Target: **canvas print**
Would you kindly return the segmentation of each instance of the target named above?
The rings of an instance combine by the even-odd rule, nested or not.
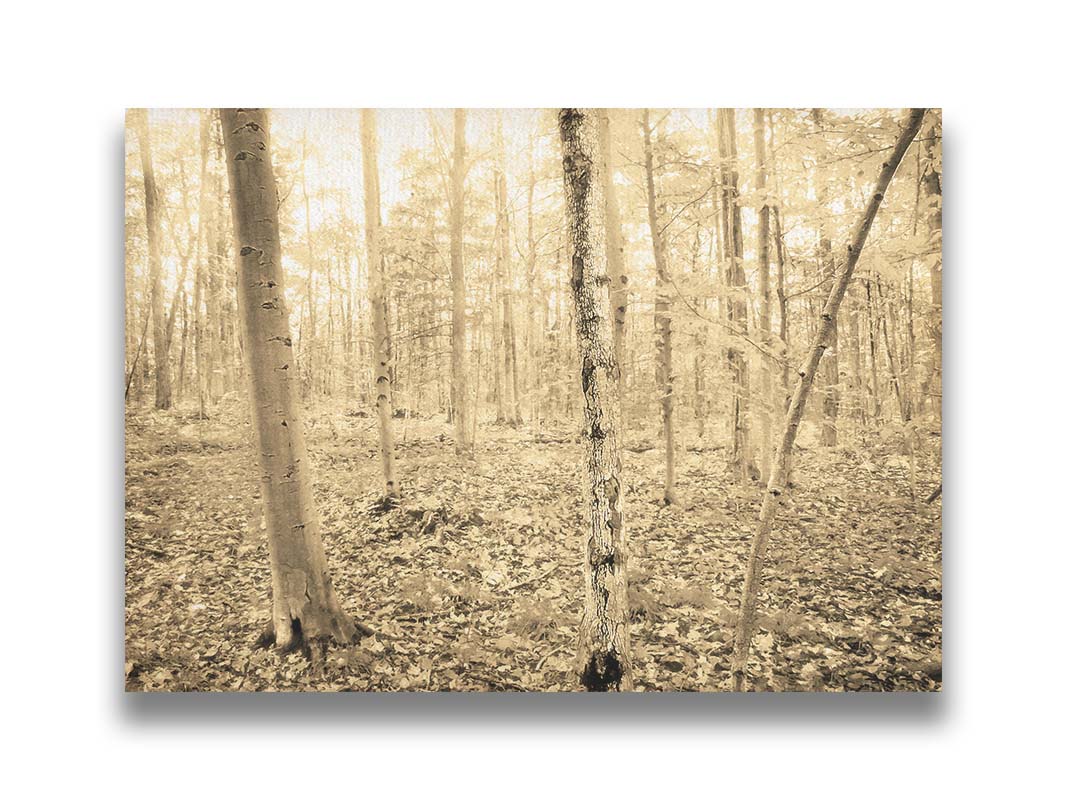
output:
[[[125,174],[126,340],[125,684],[128,691],[645,692],[939,691],[941,687],[942,122],[940,109],[278,109],[129,109]]]

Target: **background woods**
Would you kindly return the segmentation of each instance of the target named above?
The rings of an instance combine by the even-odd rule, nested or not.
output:
[[[940,509],[932,495],[940,488],[941,296],[941,123],[939,111],[794,109],[636,110],[276,111],[206,110],[130,112],[126,176],[127,686],[138,689],[727,689],[744,684],[757,689],[930,689],[940,687]],[[278,649],[251,647],[266,625]],[[305,659],[310,640],[334,644]],[[752,543],[765,549],[753,577]]]

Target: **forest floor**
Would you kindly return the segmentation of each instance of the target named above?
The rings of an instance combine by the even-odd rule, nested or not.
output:
[[[445,690],[569,691],[577,686],[572,670],[583,591],[580,570],[581,446],[563,436],[551,443],[527,427],[481,426],[475,463],[457,461],[444,421],[397,420],[398,472],[404,494],[401,506],[383,513],[374,509],[379,476],[374,419],[323,409],[305,417],[327,556],[337,591],[347,611],[379,632],[318,661],[253,647],[269,618],[270,577],[247,414],[233,399],[202,421],[189,411],[130,411],[126,427],[126,687],[134,691]],[[908,463],[890,438],[874,437],[859,447],[805,448],[798,451],[790,499],[779,515],[770,545],[749,672],[750,687],[761,690],[939,690],[941,685],[941,504],[922,502],[940,480],[937,439],[925,439],[918,458],[918,500],[909,499]],[[658,500],[663,450],[624,453],[635,688],[642,691],[727,691],[729,656],[747,549],[758,515],[760,487],[739,485],[728,475],[722,448],[680,453],[678,471],[679,505],[664,507]]]

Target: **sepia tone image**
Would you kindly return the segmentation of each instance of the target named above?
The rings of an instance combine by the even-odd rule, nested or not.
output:
[[[941,394],[942,390],[941,117],[940,109],[222,109],[129,109],[125,153],[126,327],[125,683],[127,691],[639,691],[940,691],[941,687]]]

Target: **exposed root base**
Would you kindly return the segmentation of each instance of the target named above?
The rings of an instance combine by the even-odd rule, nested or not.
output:
[[[580,684],[586,691],[595,692],[621,691],[623,675],[621,664],[615,655],[611,653],[595,654],[589,658],[580,676]]]
[[[368,511],[373,514],[382,514],[399,507],[399,497],[395,495],[383,495],[374,502],[368,507]]]
[[[305,637],[299,620],[293,620],[293,635],[286,646],[279,648],[280,653],[289,653],[299,651],[310,660],[315,660],[323,655],[330,647],[357,644],[365,637],[377,635],[377,631],[365,624],[357,621],[349,621],[354,633],[349,641],[344,641],[335,636],[325,636]],[[277,646],[277,636],[273,623],[269,623],[254,642],[254,649],[266,649]]]

